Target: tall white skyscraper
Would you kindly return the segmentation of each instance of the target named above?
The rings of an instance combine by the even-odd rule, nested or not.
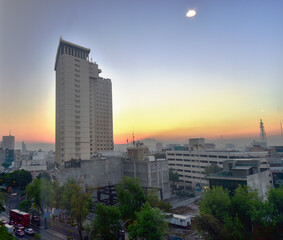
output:
[[[112,106],[112,84],[110,79],[101,78],[99,75],[101,71],[96,63],[89,60],[90,49],[66,41],[61,38],[59,44],[57,52],[55,65],[56,77],[56,142],[55,146],[56,152],[56,162],[62,166],[65,162],[74,159],[88,160],[95,152],[109,151],[113,151],[113,129]]]

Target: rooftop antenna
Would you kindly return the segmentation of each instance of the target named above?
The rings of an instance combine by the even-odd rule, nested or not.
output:
[[[134,132],[132,133],[133,137],[133,145],[135,148],[135,141]]]
[[[11,130],[9,130],[9,136],[11,136]]]
[[[262,142],[266,142],[266,135],[263,122],[261,118],[260,121],[260,139]]]

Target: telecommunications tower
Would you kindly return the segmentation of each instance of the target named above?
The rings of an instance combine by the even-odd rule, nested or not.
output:
[[[264,125],[262,119],[260,119],[260,139],[262,142],[266,142],[266,134],[264,129]]]

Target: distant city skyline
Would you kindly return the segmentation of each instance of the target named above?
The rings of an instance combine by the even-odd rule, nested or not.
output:
[[[186,1],[150,1],[134,2],[129,0],[117,1],[52,1],[40,2],[31,0],[21,1],[0,1],[0,103],[0,136],[7,136],[10,129],[17,142],[36,142],[55,143],[55,79],[54,68],[55,52],[60,36],[67,40],[92,49],[91,57],[97,61],[103,71],[100,76],[112,78],[113,102],[114,144],[125,143],[134,132],[138,139],[152,138],[165,142],[185,142],[187,138],[202,137],[218,142],[221,136],[224,140],[259,139],[259,120],[263,119],[268,141],[282,142],[280,124],[283,119],[283,86],[282,82],[283,42],[282,14],[283,2],[279,0],[271,1],[202,1],[198,0]],[[196,9],[197,15],[191,18],[185,17],[189,9]]]

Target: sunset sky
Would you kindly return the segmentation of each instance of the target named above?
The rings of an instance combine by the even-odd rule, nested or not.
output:
[[[234,1],[220,0],[145,0],[141,1],[125,0],[58,0],[43,1],[33,0],[0,0],[0,136],[9,134],[9,129],[16,137],[16,141],[37,142],[47,142],[51,143],[55,141],[55,80],[54,63],[60,35],[66,40],[91,49],[90,55],[102,70],[101,76],[112,79],[113,97],[114,139],[115,144],[124,143],[134,130],[137,139],[152,138],[162,141],[184,141],[191,137],[203,137],[211,139],[218,139],[222,136],[227,139],[259,138],[259,120],[263,119],[268,138],[280,134],[280,122],[283,118],[283,1],[243,0]],[[190,8],[198,13],[192,18],[185,17]]]

